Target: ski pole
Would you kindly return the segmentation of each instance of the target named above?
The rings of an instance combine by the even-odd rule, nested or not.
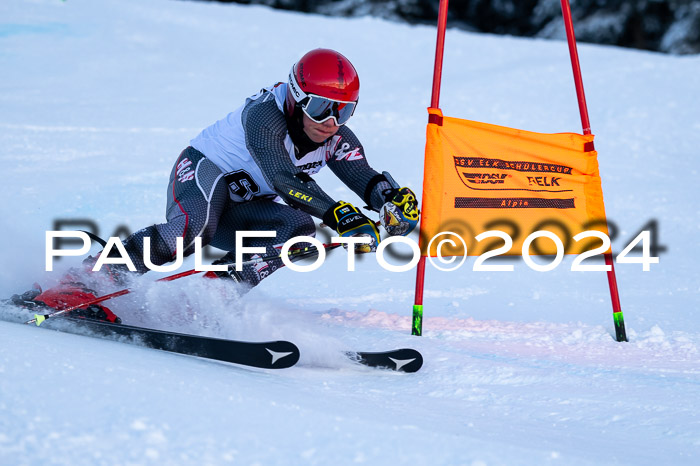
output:
[[[29,320],[24,324],[35,324],[38,326],[48,319],[66,314],[77,309],[100,303],[104,301],[131,293],[131,289],[126,288],[71,307],[46,314],[35,314],[33,319]],[[297,260],[319,253],[315,247],[291,249],[288,255],[290,259]],[[156,282],[162,282],[171,281],[188,276],[203,272],[193,269],[187,271],[178,273],[158,279]],[[273,254],[265,256],[261,256],[244,262],[240,265],[256,264],[262,262],[267,262],[276,259],[281,258],[282,254]],[[341,243],[329,243],[322,245],[325,250],[331,250],[341,246]],[[222,265],[235,265],[235,263],[227,263]]]

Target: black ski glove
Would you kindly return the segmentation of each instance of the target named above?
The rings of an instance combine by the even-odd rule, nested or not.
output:
[[[336,230],[341,237],[360,236],[369,237],[371,241],[367,244],[357,244],[355,247],[355,252],[360,253],[375,252],[380,241],[380,235],[374,223],[351,204],[343,201],[339,201],[326,211],[323,217],[323,222],[330,227]]]

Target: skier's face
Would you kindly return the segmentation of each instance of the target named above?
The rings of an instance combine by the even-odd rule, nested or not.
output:
[[[318,123],[309,118],[306,114],[303,114],[303,127],[304,131],[311,140],[316,143],[320,143],[333,136],[339,130],[339,126],[336,126],[333,118],[331,118],[322,123]]]

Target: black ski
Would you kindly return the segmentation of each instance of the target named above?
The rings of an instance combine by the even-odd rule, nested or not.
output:
[[[41,324],[41,328],[132,344],[149,348],[266,369],[278,369],[291,367],[297,363],[300,357],[299,349],[290,341],[251,342],[214,338],[112,323],[68,316],[63,316],[58,319],[46,320]],[[345,353],[352,361],[366,366],[410,373],[416,372],[422,367],[423,361],[422,355],[415,349],[406,348],[380,352],[361,352],[349,351]],[[3,301],[7,304],[19,305],[15,299]]]
[[[416,372],[422,367],[423,361],[421,353],[414,349],[406,348],[381,352],[346,352],[347,356],[354,361],[367,366],[388,369],[405,372]]]
[[[300,355],[299,350],[293,343],[286,341],[250,342],[215,338],[164,331],[120,324],[68,317],[64,317],[53,321],[46,321],[41,327],[63,332],[128,343],[155,349],[266,369],[279,369],[291,367],[298,362]]]

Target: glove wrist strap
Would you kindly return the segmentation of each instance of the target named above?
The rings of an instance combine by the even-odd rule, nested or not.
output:
[[[384,174],[378,174],[371,178],[367,185],[367,186],[364,192],[363,199],[366,204],[373,210],[376,210],[372,207],[371,200],[371,196],[374,189],[379,183],[384,182],[390,183]]]
[[[322,220],[324,224],[336,231],[338,226],[338,222],[335,216],[335,211],[339,206],[343,204],[343,201],[338,201],[329,208],[323,215]]]

